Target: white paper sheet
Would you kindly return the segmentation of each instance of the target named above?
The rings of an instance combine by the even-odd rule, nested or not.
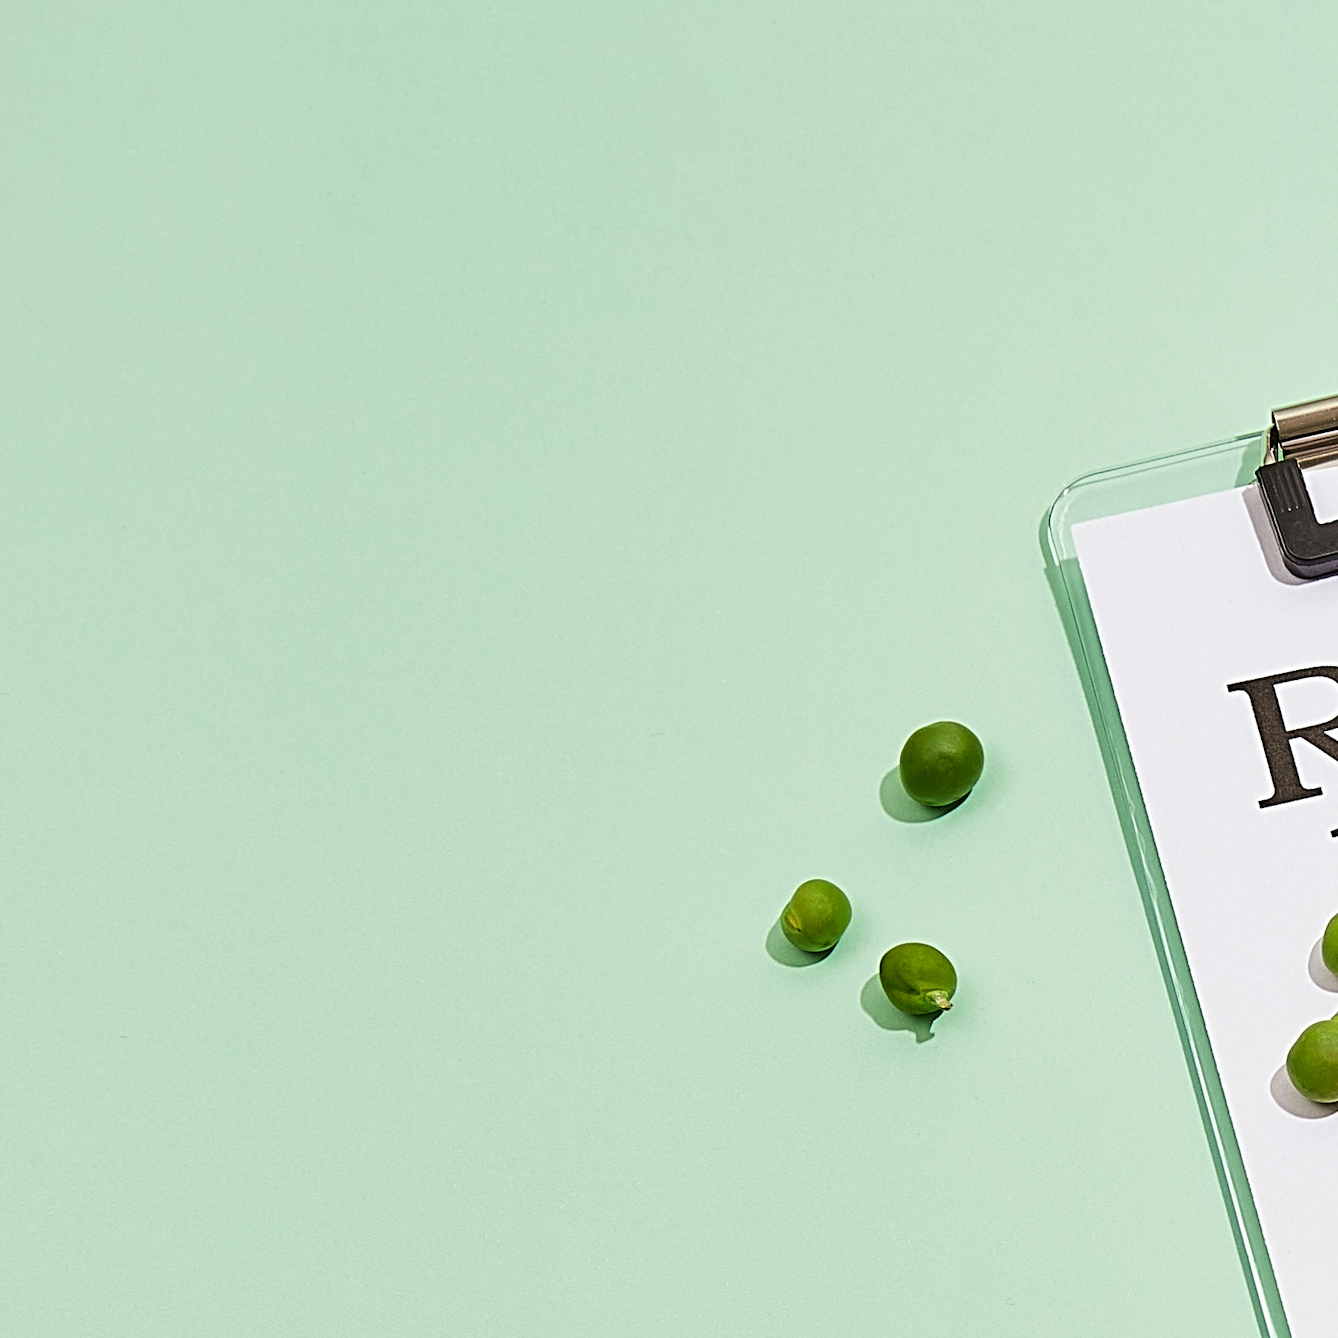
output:
[[[1338,1106],[1315,1106],[1296,1095],[1282,1068],[1288,1049],[1305,1026],[1338,1013],[1338,982],[1322,968],[1316,944],[1338,909],[1338,762],[1301,737],[1288,743],[1301,783],[1322,793],[1260,808],[1276,789],[1248,692],[1229,685],[1338,663],[1338,576],[1302,584],[1287,576],[1274,552],[1254,486],[1076,525],[1075,545],[1181,933],[1293,1338],[1331,1338],[1338,1333]],[[1338,682],[1319,675],[1276,685],[1277,701],[1288,729],[1338,717]],[[1338,468],[1306,475],[1320,513],[1338,514]]]

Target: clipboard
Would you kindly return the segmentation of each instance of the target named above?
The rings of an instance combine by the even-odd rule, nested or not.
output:
[[[1241,1144],[1172,894],[1089,592],[1075,533],[1089,523],[1143,513],[1172,516],[1177,503],[1235,493],[1250,506],[1255,541],[1277,579],[1296,583],[1326,581],[1338,592],[1338,521],[1317,521],[1303,470],[1338,458],[1338,396],[1276,411],[1269,428],[1189,450],[1083,476],[1062,491],[1051,507],[1041,530],[1047,571],[1081,679],[1167,989],[1261,1333],[1268,1338],[1315,1338],[1314,1318],[1293,1329]],[[1338,1162],[1338,1118],[1325,1123],[1326,1143]],[[1338,1010],[1338,994],[1326,1013],[1318,1000],[1315,1021]],[[1338,850],[1333,851],[1336,889],[1338,885]],[[1334,768],[1332,789],[1338,795],[1338,767]]]

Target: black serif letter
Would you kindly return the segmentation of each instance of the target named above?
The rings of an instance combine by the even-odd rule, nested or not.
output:
[[[1338,761],[1338,742],[1328,732],[1338,728],[1338,715],[1324,723],[1288,728],[1284,722],[1276,690],[1278,684],[1312,678],[1328,678],[1338,684],[1338,666],[1319,666],[1311,668],[1229,684],[1227,691],[1240,691],[1248,694],[1274,787],[1274,794],[1258,803],[1263,808],[1321,795],[1322,789],[1303,787],[1298,773],[1292,744],[1293,740],[1302,739]]]

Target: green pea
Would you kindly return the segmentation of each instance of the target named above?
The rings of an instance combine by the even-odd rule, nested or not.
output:
[[[1306,1028],[1289,1051],[1286,1062],[1287,1074],[1298,1091],[1311,1100],[1325,1104],[1338,1103],[1338,1016],[1331,1020],[1318,1022]]]
[[[1325,930],[1321,945],[1321,953],[1323,962],[1331,973],[1338,975],[1338,915],[1335,915],[1329,922]]]
[[[984,750],[978,737],[964,725],[950,721],[940,721],[925,726],[912,733],[903,746],[899,762],[900,779],[908,795],[918,802],[928,806],[941,807],[949,805],[966,796],[979,780],[984,764]]]
[[[782,913],[780,921],[783,933],[790,943],[801,950],[814,953],[827,951],[837,943],[849,925],[852,915],[851,905],[846,895],[838,886],[824,879],[812,879],[801,884],[796,890]]]
[[[903,1012],[914,1015],[935,1013],[949,1009],[957,984],[956,971],[949,959],[939,950],[927,944],[911,942],[897,945],[886,952],[880,962],[879,975],[883,990],[891,1002]]]

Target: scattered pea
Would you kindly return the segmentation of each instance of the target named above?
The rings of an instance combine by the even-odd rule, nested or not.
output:
[[[1338,975],[1338,914],[1329,921],[1322,938],[1321,949],[1322,960],[1331,973]]]
[[[964,798],[980,779],[984,764],[984,750],[978,737],[964,725],[950,721],[938,721],[916,730],[906,741],[900,754],[899,773],[903,787],[912,799],[927,806],[944,807]]]
[[[897,945],[886,952],[880,962],[879,975],[883,990],[891,1002],[904,1013],[920,1015],[948,1010],[957,985],[957,976],[953,965],[941,951],[927,944],[911,942]]]
[[[783,933],[792,945],[806,952],[824,952],[835,946],[847,928],[852,918],[851,905],[846,895],[838,886],[824,879],[812,879],[801,884],[793,894],[782,913],[780,922]]]
[[[1338,1016],[1331,1020],[1318,1022],[1306,1028],[1289,1051],[1286,1062],[1287,1072],[1296,1089],[1305,1097],[1320,1103],[1338,1103]]]

